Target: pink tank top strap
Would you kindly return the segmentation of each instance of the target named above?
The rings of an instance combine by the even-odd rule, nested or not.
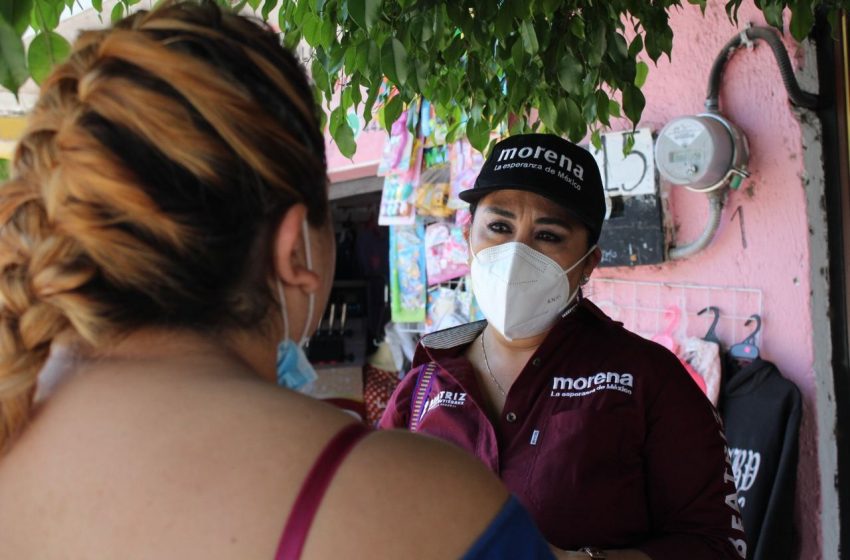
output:
[[[275,560],[299,560],[313,520],[326,491],[340,465],[353,448],[370,430],[363,424],[353,423],[341,430],[326,446],[308,474],[292,509],[280,539]]]

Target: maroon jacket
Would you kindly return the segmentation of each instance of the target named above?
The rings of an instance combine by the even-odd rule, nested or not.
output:
[[[482,394],[471,365],[463,353],[485,326],[481,321],[425,336],[416,352],[414,367],[432,361],[438,364],[418,430],[451,441],[474,454],[490,468],[526,506],[551,544],[571,551],[587,545],[605,548],[638,548],[655,560],[709,560],[746,558],[746,548],[732,472],[719,419],[712,406],[671,352],[624,329],[585,299],[574,312],[556,324],[508,392],[504,411],[494,426],[482,405]],[[379,425],[383,428],[407,428],[418,366],[398,386]]]

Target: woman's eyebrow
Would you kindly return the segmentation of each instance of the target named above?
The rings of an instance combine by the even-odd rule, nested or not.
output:
[[[572,227],[567,221],[560,218],[552,217],[542,217],[535,220],[535,223],[539,225],[554,225],[559,226],[567,230],[572,230]]]
[[[516,219],[516,215],[508,210],[497,207],[489,206],[485,208],[485,211],[491,213],[507,218],[512,219]]]

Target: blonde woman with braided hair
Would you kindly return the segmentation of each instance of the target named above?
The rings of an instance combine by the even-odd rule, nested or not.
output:
[[[549,550],[523,509],[478,462],[446,444],[401,432],[368,433],[343,413],[278,385],[303,372],[300,341],[315,330],[333,277],[334,247],[328,212],[324,144],[306,75],[272,32],[256,22],[221,10],[210,2],[166,2],[156,10],[137,12],[109,29],[82,33],[67,60],[46,80],[14,159],[12,177],[0,191],[0,559],[248,558],[551,558]]]

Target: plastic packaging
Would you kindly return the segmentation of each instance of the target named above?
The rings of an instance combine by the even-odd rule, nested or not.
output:
[[[384,180],[378,225],[411,225],[415,222],[417,191],[420,182],[422,154],[421,142],[415,140],[413,151],[413,163],[408,165],[408,170],[401,172],[393,172],[386,175]]]
[[[429,286],[465,276],[469,273],[469,255],[467,242],[464,238],[462,228],[454,224],[439,222],[427,226],[425,233],[425,245],[427,277]]]
[[[455,211],[448,205],[450,190],[450,171],[446,164],[424,170],[420,179],[420,184],[416,196],[416,210],[420,215],[441,218],[449,218]]]
[[[390,133],[385,144],[377,172],[377,176],[385,176],[391,173],[402,173],[407,172],[410,168],[415,137],[408,128],[408,116],[411,111],[404,111],[392,126]]]
[[[459,194],[473,186],[484,162],[483,155],[472,147],[467,140],[459,140],[449,146],[451,194],[449,201],[449,206],[454,209],[466,208],[467,204],[459,199]]]
[[[391,314],[393,322],[424,322],[426,317],[426,269],[424,243],[424,224],[418,223],[413,226],[398,226],[390,228],[390,276]]]

